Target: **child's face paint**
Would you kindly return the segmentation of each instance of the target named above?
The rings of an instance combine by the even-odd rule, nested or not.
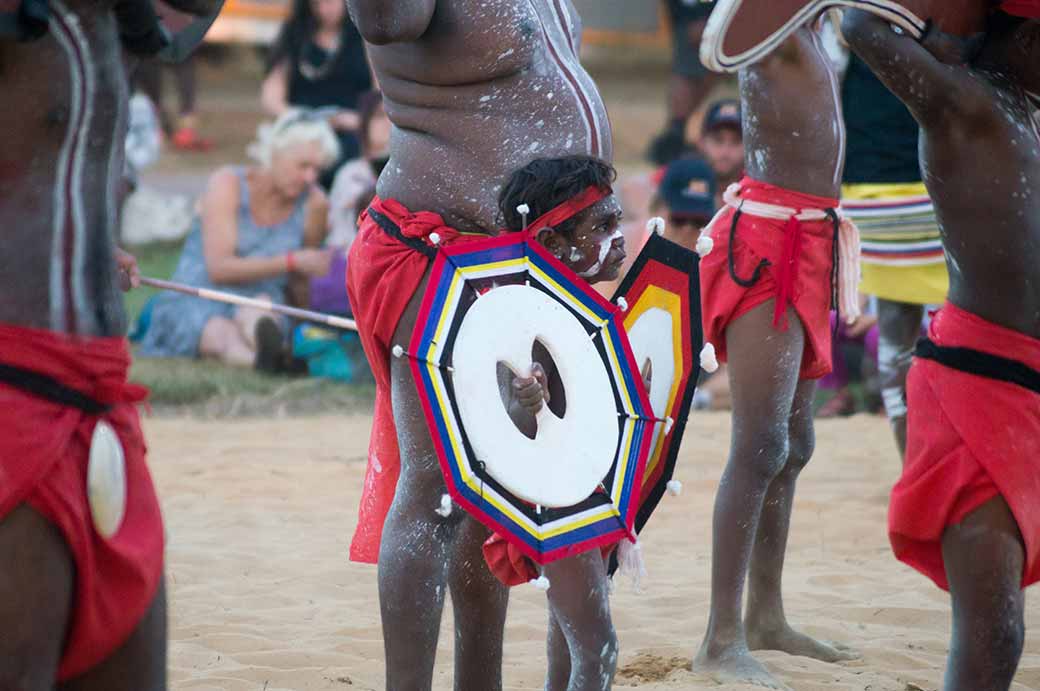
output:
[[[572,233],[566,234],[549,231],[539,234],[539,240],[565,264],[590,283],[613,280],[617,278],[626,255],[624,238],[619,228],[622,214],[621,206],[616,196],[610,195],[589,208]]]

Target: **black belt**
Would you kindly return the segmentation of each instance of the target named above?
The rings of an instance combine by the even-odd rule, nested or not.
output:
[[[369,215],[386,234],[401,243],[431,259],[437,255],[437,250],[431,247],[418,238],[411,238],[404,236],[401,230],[396,224],[383,214],[370,207],[367,211]]]
[[[916,357],[931,360],[952,369],[998,381],[1014,384],[1040,395],[1040,372],[1019,361],[968,348],[940,346],[925,337],[918,342],[915,352]]]
[[[112,406],[101,403],[78,391],[68,387],[59,381],[46,375],[17,367],[0,363],[0,383],[6,384],[29,394],[64,406],[78,409],[90,415],[100,415],[111,410]]]

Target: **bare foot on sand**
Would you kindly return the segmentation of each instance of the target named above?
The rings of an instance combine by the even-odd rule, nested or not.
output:
[[[748,623],[747,636],[749,650],[777,650],[792,655],[812,658],[829,663],[833,663],[858,659],[859,655],[853,651],[841,645],[832,645],[818,641],[806,635],[796,631],[786,624],[778,630],[769,630],[755,627]]]
[[[691,671],[708,675],[719,684],[733,683],[748,684],[781,691],[792,691],[789,687],[775,679],[765,667],[751,656],[746,647],[733,647],[722,650],[715,654],[709,654],[707,648],[703,648],[694,660]]]

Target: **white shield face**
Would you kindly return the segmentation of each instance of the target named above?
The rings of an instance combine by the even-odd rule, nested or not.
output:
[[[462,422],[476,457],[484,463],[489,474],[518,498],[546,507],[565,507],[580,503],[595,491],[615,461],[619,436],[619,419],[609,372],[588,333],[568,310],[537,289],[524,286],[507,286],[494,289],[480,297],[467,313],[458,332],[453,355],[453,381]],[[538,417],[536,439],[529,439],[514,425],[502,403],[497,379],[498,363],[505,363],[515,372],[524,376],[531,370],[534,341],[542,342],[557,366],[567,400],[564,418],[558,418],[546,406]]]
[[[627,331],[636,361],[637,366],[642,370],[646,362],[650,361],[651,371],[649,398],[654,415],[662,419],[669,415],[668,406],[671,392],[677,375],[675,364],[676,355],[673,343],[673,317],[666,310],[655,307],[644,312]]]
[[[125,455],[120,440],[110,425],[104,421],[99,421],[94,430],[88,459],[87,490],[92,519],[96,530],[104,539],[110,539],[119,531],[125,515],[127,491]]]

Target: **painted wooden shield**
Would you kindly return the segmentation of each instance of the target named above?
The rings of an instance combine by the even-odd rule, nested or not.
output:
[[[624,323],[638,368],[643,372],[650,362],[650,387],[648,393],[653,416],[671,421],[668,425],[653,429],[653,446],[643,478],[634,530],[641,532],[665,494],[673,475],[700,372],[699,357],[703,341],[699,284],[699,259],[698,255],[656,234],[652,234],[614,296],[613,301],[626,304]],[[617,569],[617,555],[615,551],[609,568],[611,575]]]
[[[734,72],[763,58],[775,49],[798,28],[828,9],[846,7],[862,9],[876,14],[900,27],[914,37],[921,37],[929,21],[935,22],[944,32],[965,35],[981,31],[991,0],[719,0],[705,29],[700,52],[702,62],[710,69],[720,72]]]

